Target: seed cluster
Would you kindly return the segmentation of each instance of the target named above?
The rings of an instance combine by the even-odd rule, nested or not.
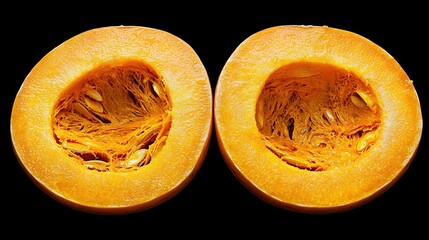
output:
[[[148,66],[139,62],[128,62],[120,64],[107,64],[100,67],[83,76],[79,83],[63,95],[55,108],[52,125],[54,134],[58,144],[62,148],[71,156],[89,169],[101,171],[128,171],[148,164],[164,145],[171,125],[171,101],[161,78]]]
[[[370,87],[365,85],[358,77],[351,72],[331,66],[305,63],[305,67],[300,65],[286,66],[272,74],[267,80],[258,100],[256,108],[256,122],[266,147],[285,162],[301,169],[316,171],[322,171],[334,167],[339,167],[353,163],[362,154],[377,140],[377,130],[380,124],[380,108]]]

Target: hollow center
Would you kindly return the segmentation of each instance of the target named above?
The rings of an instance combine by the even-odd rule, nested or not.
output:
[[[54,111],[52,126],[55,139],[60,146],[72,157],[89,169],[100,171],[124,171],[135,170],[149,163],[164,145],[166,141],[171,124],[171,101],[162,79],[154,70],[144,63],[135,61],[128,61],[123,63],[105,64],[84,75],[75,85],[67,90],[58,101]]]
[[[256,122],[262,138],[268,148],[281,159],[288,164],[298,168],[314,171],[322,171],[347,165],[354,162],[376,142],[381,118],[381,111],[375,95],[370,86],[367,85],[352,72],[332,65],[306,62],[297,62],[282,67],[270,75],[261,92],[256,107]]]

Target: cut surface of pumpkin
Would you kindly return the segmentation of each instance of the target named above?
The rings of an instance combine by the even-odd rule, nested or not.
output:
[[[205,67],[192,47],[178,37],[159,29],[137,26],[112,26],[92,29],[70,38],[44,56],[33,68],[25,79],[16,96],[11,115],[11,135],[15,153],[23,169],[38,186],[53,198],[70,207],[86,212],[104,214],[126,214],[145,210],[156,206],[173,197],[187,185],[198,171],[207,153],[212,129],[212,91]]]
[[[412,82],[397,61],[382,48],[364,37],[352,32],[325,26],[284,25],[264,29],[250,36],[241,43],[230,56],[220,73],[214,97],[214,114],[216,135],[222,155],[229,168],[243,185],[261,199],[275,206],[288,210],[307,213],[330,213],[346,211],[361,206],[383,193],[396,182],[412,162],[420,142],[423,124],[419,99]]]

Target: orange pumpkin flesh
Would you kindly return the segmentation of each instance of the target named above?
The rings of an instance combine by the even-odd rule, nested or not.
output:
[[[306,213],[332,213],[350,210],[368,202],[383,193],[397,181],[411,163],[419,144],[422,132],[422,115],[418,96],[410,79],[395,59],[379,46],[358,34],[325,26],[276,26],[253,34],[240,44],[227,61],[219,76],[214,99],[214,111],[216,135],[221,152],[227,165],[240,182],[258,197],[275,206],[288,210]]]
[[[52,50],[36,64],[24,81],[16,96],[11,117],[11,136],[15,152],[22,167],[35,183],[55,199],[73,208],[92,213],[109,214],[126,214],[151,208],[171,198],[188,184],[201,166],[208,149],[212,127],[212,93],[207,73],[200,59],[191,47],[176,36],[157,29],[134,26],[113,26],[89,30],[73,37]]]

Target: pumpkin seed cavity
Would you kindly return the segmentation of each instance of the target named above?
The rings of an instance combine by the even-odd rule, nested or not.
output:
[[[54,136],[59,146],[71,156],[88,169],[104,172],[118,172],[136,170],[150,163],[154,156],[159,152],[166,142],[171,124],[171,100],[162,79],[154,70],[144,63],[135,61],[130,61],[123,63],[111,64],[107,63],[93,70],[86,74],[60,98],[54,110],[52,123]]]
[[[371,87],[367,85],[353,72],[327,64],[304,62],[299,62],[284,66],[272,73],[266,81],[258,99],[256,107],[256,123],[266,147],[287,164],[304,170],[317,171],[322,171],[352,164],[376,142],[381,119],[381,111]]]

